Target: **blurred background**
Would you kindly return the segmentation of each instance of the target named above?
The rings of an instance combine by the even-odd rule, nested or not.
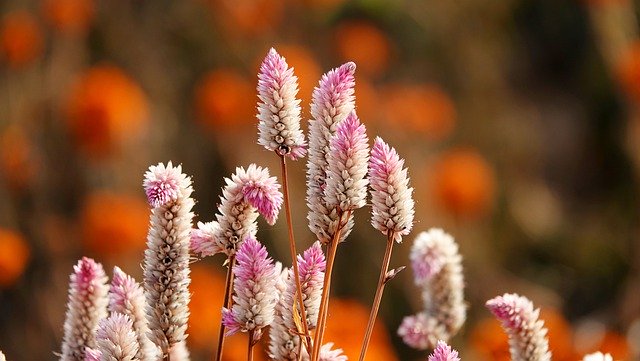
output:
[[[414,234],[395,250],[391,267],[405,265],[413,236],[432,227],[442,227],[457,238],[464,261],[469,318],[462,332],[451,342],[465,360],[509,360],[506,338],[483,305],[486,300],[507,291],[524,294],[542,308],[555,360],[575,360],[598,349],[612,353],[616,360],[640,359],[640,43],[637,20],[640,3],[628,0],[472,0],[450,1],[428,0],[186,0],[182,1],[6,0],[0,2],[0,347],[10,360],[53,360],[60,347],[69,273],[79,257],[86,254],[103,263],[109,275],[116,264],[139,279],[149,213],[140,183],[148,165],[172,160],[194,177],[197,220],[212,220],[224,177],[253,162],[269,167],[279,176],[277,157],[256,144],[256,90],[258,65],[272,45],[295,67],[306,120],[312,91],[322,73],[347,61],[357,62],[356,108],[371,138],[379,134],[405,157],[415,192],[417,219]],[[386,239],[371,228],[367,209],[356,213],[357,229],[339,249],[327,337],[354,359],[358,355]],[[221,256],[193,263],[192,303],[188,343],[194,360],[210,360],[216,343],[224,277]],[[408,269],[387,286],[368,360],[425,360],[427,353],[410,350],[395,333],[403,317],[421,309],[421,299]],[[303,161],[290,162],[295,231],[300,251],[315,241],[307,229]],[[290,264],[283,216],[273,228],[262,222],[259,236],[274,257]],[[245,360],[245,334],[229,338],[224,360]],[[266,360],[264,350],[255,357]]]

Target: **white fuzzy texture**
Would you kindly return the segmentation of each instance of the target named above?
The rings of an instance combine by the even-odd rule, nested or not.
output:
[[[182,341],[177,343],[171,347],[170,351],[171,361],[189,361],[190,359],[190,354],[186,344],[186,341]]]
[[[596,352],[591,354],[585,355],[582,361],[613,361],[613,359],[611,355],[607,353],[608,354],[604,354],[601,352]]]
[[[323,345],[320,350],[319,357],[319,361],[347,361],[348,357],[343,354],[343,350],[339,348],[337,349],[332,349],[334,343],[330,342]]]
[[[89,348],[88,347],[85,351],[85,357],[84,361],[100,361],[102,356],[101,352],[95,349]],[[0,359],[0,361],[4,361],[2,360]]]
[[[160,349],[163,355],[167,354],[171,346],[185,339],[189,312],[188,306],[190,298],[189,288],[190,278],[189,260],[190,236],[193,216],[192,209],[194,202],[191,196],[193,191],[190,178],[183,174],[180,166],[176,167],[171,167],[171,177],[178,186],[178,193],[175,199],[152,209],[144,263],[144,287],[146,298],[146,313],[150,330],[149,337]],[[155,167],[151,167],[149,172],[153,172]]]
[[[6,358],[3,352],[1,350],[0,352],[0,361],[6,361]]]
[[[139,346],[136,335],[133,329],[133,323],[127,316],[119,313],[112,313],[109,317],[100,321],[98,329],[96,332],[96,339],[97,349],[101,354],[100,361],[140,361],[136,356],[139,350]]]
[[[329,162],[329,144],[338,124],[345,119],[355,108],[354,88],[355,84],[354,75],[356,67],[354,63],[348,63],[330,71],[323,76],[318,85],[314,90],[312,98],[311,111],[312,118],[309,122],[309,146],[307,168],[307,198],[309,227],[321,243],[325,244],[331,241],[337,230],[341,214],[334,208],[328,207],[325,199],[324,190],[326,186],[327,171]],[[344,240],[350,232],[354,221],[350,219],[342,229],[340,239]]]
[[[296,360],[297,353],[300,337],[289,332],[288,328],[285,324],[284,313],[290,313],[293,303],[291,300],[291,305],[288,305],[289,301],[284,300],[291,298],[286,296],[289,280],[291,274],[290,270],[283,266],[280,262],[276,262],[275,269],[276,276],[278,274],[276,285],[278,300],[275,306],[275,311],[274,320],[270,326],[269,333],[269,357],[275,361],[289,361]]]
[[[85,348],[92,348],[96,347],[95,338],[95,332],[101,319],[106,318],[108,314],[107,309],[108,300],[107,295],[109,288],[107,284],[108,279],[101,264],[84,257],[74,268],[74,272],[71,274],[67,307],[64,326],[64,333],[60,361],[82,361],[85,357]]]

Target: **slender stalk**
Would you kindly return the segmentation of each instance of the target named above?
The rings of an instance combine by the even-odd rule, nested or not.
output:
[[[387,244],[384,256],[374,301],[372,306],[364,339],[359,359],[359,361],[363,361],[367,350],[379,309],[380,304],[386,281],[386,277],[391,257],[394,241],[392,232],[389,232],[387,239]]]
[[[253,350],[254,342],[253,338],[254,334],[254,331],[249,331],[248,346],[248,353],[247,351],[248,356],[247,360],[250,361],[254,360],[253,359]]]
[[[228,308],[231,306],[231,291],[233,286],[234,280],[233,267],[235,264],[235,255],[230,255],[227,260],[227,267],[228,267],[225,284],[225,290],[223,302],[223,307]],[[220,324],[218,339],[218,344],[215,355],[215,361],[220,361],[222,357],[224,341],[225,337],[225,326],[221,321]]]
[[[306,343],[307,353],[311,345],[311,338],[307,322],[306,311],[302,295],[302,289],[299,272],[297,257],[296,245],[293,230],[288,185],[288,176],[286,164],[286,159],[284,155],[280,155],[283,183],[283,191],[286,219],[287,221],[290,251],[292,259],[292,263],[297,290],[296,293],[299,306],[300,314],[302,321],[303,330]]]

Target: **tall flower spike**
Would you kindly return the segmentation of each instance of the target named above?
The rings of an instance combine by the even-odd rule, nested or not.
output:
[[[203,256],[211,255],[222,251],[229,256],[234,255],[243,239],[256,236],[257,230],[257,221],[258,214],[262,215],[269,224],[274,225],[283,202],[283,196],[279,189],[280,187],[275,177],[270,177],[269,169],[250,164],[246,170],[241,167],[236,168],[236,172],[229,178],[225,178],[226,185],[220,198],[220,203],[216,217],[216,221],[207,223],[198,223],[198,230],[193,230],[191,234],[192,248]]]
[[[86,347],[92,348],[96,345],[94,335],[99,321],[107,316],[108,291],[107,278],[102,265],[89,258],[84,257],[74,267],[74,271],[70,277],[70,282],[67,308],[64,326],[64,335],[62,345],[61,361],[69,361],[84,360]]]
[[[259,101],[257,108],[258,112],[257,117],[259,121],[259,138],[258,143],[268,150],[277,152],[281,156],[285,155],[294,160],[303,157],[306,153],[306,143],[300,127],[301,115],[300,100],[296,98],[298,91],[298,79],[293,73],[293,69],[288,66],[284,57],[280,56],[272,47],[261,64],[257,88]]]
[[[326,266],[326,261],[319,242],[316,241],[311,247],[304,252],[302,256],[298,255],[298,261],[300,269],[300,282],[302,286],[302,292],[304,305],[306,310],[307,321],[310,331],[316,327],[321,297],[324,278],[324,273]],[[292,270],[290,272],[287,283],[287,288],[285,294],[283,295],[286,308],[283,314],[285,325],[288,329],[297,329],[293,317],[293,307],[297,289]]]
[[[142,361],[155,361],[157,357],[157,349],[148,336],[149,330],[148,323],[145,312],[145,296],[142,287],[130,276],[124,273],[118,266],[114,267],[111,285],[109,292],[109,311],[112,313],[120,313],[126,315],[131,321],[140,347],[135,357]]]
[[[149,338],[160,348],[163,358],[167,355],[171,346],[184,340],[189,314],[188,304],[190,299],[189,286],[190,282],[189,253],[193,214],[191,211],[194,203],[191,197],[193,190],[190,178],[183,174],[181,166],[174,167],[170,162],[166,167],[162,164],[151,166],[145,176],[144,186],[147,194],[156,194],[150,188],[165,189],[172,187],[175,189],[173,198],[166,198],[164,202],[155,202],[150,198],[152,209],[144,263],[144,287],[146,299],[146,314],[150,331]],[[163,182],[157,183],[158,178]]]
[[[100,361],[141,361],[137,357],[139,346],[136,335],[133,329],[133,323],[127,316],[119,313],[112,313],[112,315],[100,321],[99,326],[96,332],[96,341],[98,350],[101,354]]]
[[[517,361],[550,361],[551,359],[547,337],[547,330],[544,326],[544,322],[539,319],[539,309],[534,309],[533,303],[525,297],[514,294],[506,294],[487,301],[486,306],[501,323],[503,328],[509,336],[510,351],[512,360]]]
[[[454,350],[445,342],[441,340],[437,342],[437,345],[432,354],[428,357],[428,361],[460,361],[460,358],[458,356],[458,352]]]
[[[338,124],[344,120],[355,108],[355,100],[354,93],[356,64],[352,62],[348,62],[339,67],[332,70],[323,75],[318,85],[313,92],[311,108],[312,118],[309,122],[309,152],[307,166],[307,204],[309,208],[308,220],[310,229],[324,245],[334,237],[336,221],[339,217],[336,209],[328,208],[324,192],[326,185],[327,174],[329,162],[329,144]],[[341,239],[346,238],[352,226],[352,220],[342,229]]]
[[[425,350],[430,348],[434,348],[438,340],[438,336],[444,334],[442,327],[438,325],[435,318],[429,316],[424,312],[417,313],[419,314],[404,317],[402,322],[398,329],[397,333],[407,345],[415,349],[421,350]]]
[[[601,352],[596,352],[591,354],[585,355],[582,361],[613,361],[612,355],[608,354],[609,353],[604,354]]]
[[[277,301],[275,308],[274,320],[270,326],[269,331],[269,358],[275,361],[290,361],[297,360],[297,352],[300,339],[298,335],[293,335],[285,325],[284,316],[285,312],[292,312],[290,306],[285,298],[288,285],[292,282],[289,278],[291,271],[282,265],[280,262],[275,262],[275,273],[277,277],[276,287]]]
[[[372,148],[369,166],[369,181],[371,185],[372,217],[371,222],[373,226],[384,234],[392,234],[396,242],[401,243],[403,235],[408,235],[413,226],[414,210],[414,202],[412,197],[413,189],[408,186],[409,181],[403,159],[400,159],[396,151],[385,143],[381,138],[377,137]]]
[[[232,309],[223,308],[223,314],[222,321],[228,329],[228,336],[237,332],[258,331],[273,323],[277,296],[276,282],[279,276],[275,272],[274,262],[268,256],[267,249],[255,239],[250,237],[244,240],[236,255],[237,264],[233,270],[235,277],[233,302]]]
[[[368,168],[369,154],[368,139],[365,126],[361,124],[355,112],[352,112],[345,120],[338,124],[335,135],[330,139],[330,146],[325,193],[325,198],[329,208],[337,207],[342,211],[353,210],[363,207],[366,202],[368,181],[366,177]]]

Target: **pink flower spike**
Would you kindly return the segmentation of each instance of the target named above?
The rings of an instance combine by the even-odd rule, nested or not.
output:
[[[338,124],[335,134],[330,141],[326,187],[324,191],[327,204],[329,208],[337,207],[342,211],[353,210],[363,207],[366,202],[368,181],[366,178],[368,169],[369,155],[368,139],[365,126],[361,124],[355,112],[352,112],[345,120]]]
[[[64,328],[64,334],[60,361],[68,361],[84,358],[86,347],[95,347],[95,332],[98,327],[98,322],[107,316],[108,292],[107,277],[101,264],[97,263],[92,259],[84,257],[74,267],[74,271],[70,277],[69,293]]]
[[[102,356],[101,352],[95,349],[90,348],[86,348],[85,353],[85,357],[84,361],[101,361]],[[4,359],[0,358],[0,361],[4,361]]]
[[[306,143],[300,127],[300,100],[296,98],[298,91],[298,79],[293,73],[293,68],[289,68],[284,57],[280,56],[272,47],[261,64],[257,87],[259,101],[257,106],[259,123],[258,127],[259,133],[258,143],[268,150],[277,152],[281,156],[286,155],[293,160],[303,157],[306,153]]]
[[[190,238],[190,245],[191,251],[198,254],[202,257],[210,256],[219,253],[223,253],[224,250],[219,243],[215,241],[215,235],[219,230],[219,224],[214,221],[205,223],[198,221],[197,228],[191,229]]]
[[[398,335],[403,339],[404,343],[413,348],[419,350],[425,350],[433,347],[438,339],[443,333],[443,328],[437,325],[435,318],[429,317],[424,313],[417,313],[419,314],[404,317],[402,322],[397,331]]]
[[[414,202],[412,197],[413,189],[408,186],[409,180],[403,159],[400,159],[395,149],[390,147],[379,137],[377,137],[372,148],[369,166],[369,181],[371,185],[372,217],[371,222],[373,226],[384,234],[391,234],[399,244],[402,240],[402,236],[409,234],[413,226],[414,210]]]
[[[444,341],[441,340],[437,342],[437,345],[432,354],[428,357],[428,361],[460,361],[460,358],[458,356],[458,352],[454,350]]]
[[[534,309],[533,303],[525,297],[514,294],[504,294],[486,302],[486,306],[502,324],[502,326],[509,336],[510,352],[513,360],[541,361],[550,361],[551,359],[547,337],[547,330],[544,326],[544,322],[538,319],[539,315],[539,309]]]
[[[268,224],[272,225],[275,224],[278,214],[283,202],[283,195],[279,190],[280,186],[275,177],[269,177],[268,170],[265,168],[263,172],[266,171],[266,175],[247,180],[242,189],[242,192],[246,201],[251,205],[257,209],[260,214],[264,217]],[[252,168],[251,167],[248,173],[254,169],[257,174],[258,167]]]
[[[231,310],[223,308],[223,324],[229,328],[229,335],[239,330],[243,332],[252,331],[259,331],[273,322],[278,293],[276,285],[279,276],[275,271],[275,265],[268,255],[266,248],[251,236],[243,241],[236,255],[237,264],[233,269],[235,277],[233,303]]]
[[[151,166],[144,176],[143,186],[150,205],[155,208],[176,200],[180,196],[182,191],[190,187],[191,181],[182,172],[181,166],[174,167],[170,161],[166,166],[160,162],[157,166]]]
[[[114,313],[110,316],[100,321],[99,326],[96,332],[96,341],[103,360],[139,360],[136,356],[139,350],[139,345],[133,327],[132,321],[126,316],[119,313]]]

